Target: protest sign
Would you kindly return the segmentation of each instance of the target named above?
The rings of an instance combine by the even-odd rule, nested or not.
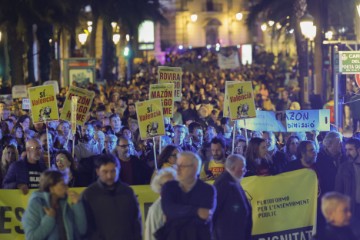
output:
[[[174,83],[174,101],[181,101],[182,95],[182,69],[179,67],[175,67],[159,66],[158,69],[158,83]]]
[[[151,84],[150,86],[149,93],[149,97],[150,99],[154,99],[158,98],[161,99],[163,109],[163,113],[164,117],[169,117],[169,118],[173,117],[174,101],[174,83],[164,83],[162,84]]]
[[[59,86],[58,81],[54,80],[48,80],[50,81],[46,81],[42,84],[45,85],[52,85],[54,86],[55,94],[59,94]]]
[[[286,132],[286,127],[281,121],[276,119],[276,113],[271,111],[264,111],[256,110],[256,118],[247,119],[246,122],[246,127],[248,130],[257,131],[263,131],[282,132]],[[238,127],[243,128],[245,128],[245,125],[243,121],[238,121]]]
[[[256,111],[253,92],[252,86],[252,82],[238,82],[227,85],[227,91],[228,99],[229,103],[230,115],[231,120],[235,120],[248,118],[252,118],[256,117]]]
[[[284,112],[276,112],[276,119],[283,122],[286,122],[286,128],[287,132],[300,132],[316,130],[321,131],[330,131],[330,109],[322,109],[320,110],[288,110]]]
[[[32,119],[34,123],[46,122],[60,119],[59,116],[56,96],[53,85],[47,85],[45,86],[32,87],[28,89],[31,107]]]
[[[152,99],[150,100],[136,103],[136,108],[137,116],[139,127],[141,139],[143,140],[152,138],[156,136],[160,136],[165,135],[165,130],[161,100],[159,99]]]
[[[22,101],[22,109],[25,110],[29,110],[31,108],[30,103],[30,99],[28,98],[23,98]]]
[[[13,99],[20,98],[26,98],[28,97],[28,93],[27,86],[25,85],[14,85],[12,88],[12,97]]]
[[[312,231],[316,221],[317,198],[318,188],[318,182],[315,171],[309,169],[303,169],[274,176],[264,177],[260,176],[250,177],[243,180],[242,185],[252,206],[252,218],[253,222],[252,235],[252,240],[285,239],[303,239],[310,240],[312,235]]]
[[[60,119],[71,122],[71,113],[72,107],[71,109],[72,96],[76,96],[79,97],[77,104],[76,121],[77,125],[81,125],[81,126],[85,123],[87,119],[87,115],[91,107],[93,99],[95,95],[96,94],[92,91],[88,91],[88,90],[71,86],[67,94],[66,95],[66,99],[64,103],[62,112],[60,118]]]
[[[239,58],[237,52],[232,52],[231,54],[227,56],[221,53],[219,53],[217,54],[218,60],[218,65],[220,69],[234,69],[240,67]]]
[[[230,117],[229,100],[228,92],[227,87],[229,85],[238,83],[235,81],[226,81],[225,84],[225,91],[224,98],[223,115],[225,117]]]

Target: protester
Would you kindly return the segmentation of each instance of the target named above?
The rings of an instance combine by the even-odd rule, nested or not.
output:
[[[264,176],[273,175],[275,172],[272,161],[267,159],[267,150],[266,141],[263,139],[255,137],[250,140],[246,150],[246,155],[245,153],[247,164],[246,162],[247,170],[246,176],[251,176],[255,175],[260,176]]]
[[[81,235],[85,234],[86,230],[86,219],[84,209],[77,193],[73,191],[69,191],[61,172],[53,170],[48,170],[40,175],[39,190],[34,192],[31,196],[28,205],[22,218],[22,222],[24,229],[26,239],[46,240],[49,239],[62,239],[75,240],[80,239]],[[67,199],[69,197],[71,205],[68,204]]]
[[[19,160],[19,155],[17,150],[15,146],[13,145],[9,145],[5,147],[2,153],[2,155],[0,165],[0,184],[2,188],[2,183],[4,179],[11,164]]]
[[[106,240],[123,239],[142,240],[141,216],[137,200],[132,189],[120,181],[119,180],[120,165],[118,160],[113,154],[104,154],[97,157],[95,161],[95,166],[98,180],[85,189],[82,195],[82,199],[86,212],[88,227],[87,237],[91,240],[95,240],[102,239]]]
[[[77,183],[78,177],[77,172],[75,168],[75,165],[74,160],[72,156],[68,151],[64,150],[59,150],[55,155],[55,168],[63,174],[65,183],[70,187],[76,187],[80,186]]]
[[[328,192],[322,197],[321,202],[321,209],[324,216],[327,222],[326,227],[317,233],[313,240],[355,240],[357,239],[349,225],[352,214],[351,215],[350,203],[351,201],[349,197],[339,193],[335,192]]]
[[[176,168],[175,163],[176,165],[177,154],[180,152],[182,152],[182,149],[175,145],[172,144],[165,147],[160,154],[158,158],[158,165],[159,169],[173,167],[171,168]]]
[[[26,143],[26,156],[25,158],[10,165],[9,169],[4,179],[3,183],[3,187],[7,189],[21,189],[22,193],[27,194],[29,189],[39,188],[40,175],[45,169],[45,165],[43,161],[43,150],[40,143],[38,139],[32,139]]]
[[[100,145],[95,141],[94,136],[95,132],[94,131],[94,127],[89,123],[85,123],[85,124],[82,129],[82,137],[81,142],[78,143],[75,147],[75,155],[79,162],[82,159],[88,158],[94,155],[100,154],[101,152]]]
[[[161,207],[161,190],[163,185],[169,181],[176,180],[176,171],[172,168],[162,168],[156,175],[153,179],[151,183],[151,187],[154,192],[160,194],[160,197],[150,206],[145,223],[145,229],[144,236],[145,240],[155,240],[154,234],[158,229],[164,225],[166,220]]]
[[[175,234],[179,240],[206,240],[211,239],[212,231],[211,227],[212,215],[216,207],[216,191],[214,187],[205,183],[198,179],[201,165],[201,160],[199,156],[191,152],[183,152],[178,154],[177,162],[177,171],[178,181],[170,181],[165,184],[162,189],[162,194],[161,205],[166,218],[166,222],[164,226],[158,230],[156,234],[158,239],[168,239]],[[181,231],[178,231],[177,226],[182,226]]]
[[[217,207],[213,216],[214,230],[214,240],[247,240],[251,239],[252,221],[252,211],[251,206],[240,183],[246,172],[246,161],[244,157],[237,154],[230,155],[226,160],[225,165],[226,171],[216,179],[214,185],[217,191]]]
[[[223,172],[225,168],[224,167],[226,156],[225,157],[226,148],[225,141],[220,137],[216,137],[212,139],[211,144],[211,148],[212,158],[204,163],[202,166],[201,170],[200,177],[202,180],[213,180],[220,176],[222,172]]]

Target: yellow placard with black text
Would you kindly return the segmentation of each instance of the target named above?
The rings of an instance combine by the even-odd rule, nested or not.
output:
[[[162,108],[161,99],[153,99],[145,101],[136,103],[136,109],[138,122],[139,126],[140,134],[142,140],[149,139],[157,136],[161,136],[165,135],[165,127]]]
[[[56,96],[55,91],[53,85],[46,85],[44,86],[32,87],[28,89],[29,96],[33,123],[38,123],[51,121],[58,120],[59,116]]]
[[[175,67],[159,66],[158,69],[158,83],[174,83],[174,101],[181,101],[182,95],[182,68],[180,67]]]
[[[151,99],[155,99],[157,98],[161,99],[163,109],[163,113],[164,117],[168,117],[171,118],[173,117],[174,101],[174,83],[164,83],[160,84],[150,84],[149,94],[149,98]]]
[[[256,117],[256,110],[252,85],[253,84],[249,81],[245,82],[238,82],[231,84],[227,84],[227,91],[230,114],[231,120],[236,120],[248,118],[252,118]]]
[[[76,120],[76,124],[82,126],[87,120],[87,116],[90,110],[95,94],[93,91],[89,91],[85,89],[72,86],[70,86],[70,88],[66,95],[66,98],[64,103],[62,112],[60,116],[60,119],[71,122],[71,116],[72,110],[71,106],[72,102],[72,97],[77,95],[78,99],[77,103]]]

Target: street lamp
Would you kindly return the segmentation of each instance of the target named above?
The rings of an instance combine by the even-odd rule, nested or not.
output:
[[[87,37],[88,35],[85,33],[82,33],[78,34],[78,39],[82,46],[83,45],[86,43]]]
[[[314,89],[314,61],[313,46],[314,40],[316,36],[316,31],[317,29],[315,25],[314,27],[314,19],[307,11],[300,20],[300,25],[301,31],[304,36],[306,40],[306,62],[308,78],[308,83],[310,84],[304,84],[305,89],[303,90],[306,90],[304,102],[308,102],[309,93],[309,89]],[[309,49],[309,45],[310,47],[310,52]]]
[[[114,33],[112,37],[112,39],[115,45],[117,45],[120,40],[121,37],[119,33]]]

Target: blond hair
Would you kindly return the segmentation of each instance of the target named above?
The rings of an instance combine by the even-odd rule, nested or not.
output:
[[[324,195],[321,200],[321,210],[326,220],[328,220],[331,216],[331,215],[336,209],[339,205],[341,203],[351,204],[350,203],[350,197],[347,196],[338,192],[329,192],[325,194]]]

